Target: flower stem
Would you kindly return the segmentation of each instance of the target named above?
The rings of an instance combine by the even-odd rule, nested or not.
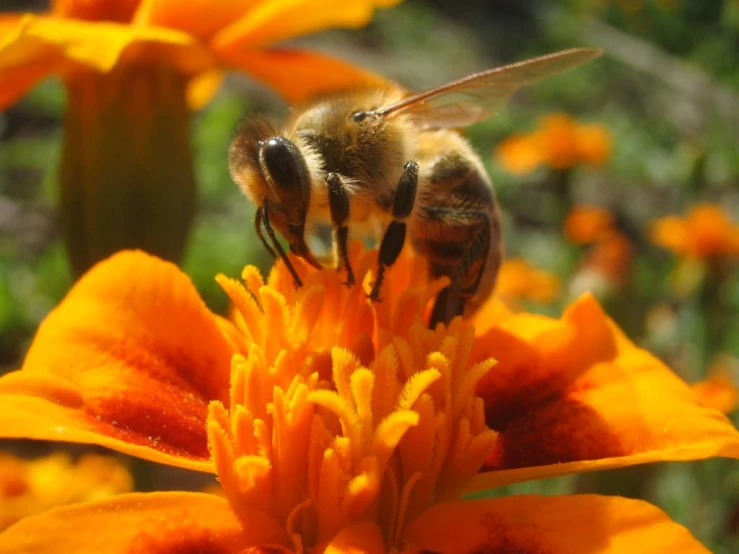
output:
[[[185,96],[186,78],[167,68],[127,66],[105,74],[88,71],[72,73],[67,77],[68,105],[65,120],[63,156],[60,171],[60,208],[64,234],[73,271],[79,275],[96,262],[123,248],[140,248],[175,262],[181,257],[194,213],[196,190],[189,137],[189,112]]]

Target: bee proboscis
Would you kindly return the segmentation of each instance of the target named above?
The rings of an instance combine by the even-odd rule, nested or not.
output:
[[[438,294],[431,316],[431,325],[448,321],[456,315],[472,313],[493,290],[502,255],[501,225],[493,187],[480,159],[466,139],[454,130],[487,118],[519,88],[572,69],[602,54],[595,48],[575,48],[484,71],[415,95],[396,85],[331,93],[296,107],[280,132],[262,119],[248,120],[238,131],[228,151],[231,175],[257,207],[256,231],[269,252],[283,260],[298,286],[302,283],[274,232],[282,233],[292,252],[317,267],[322,267],[304,240],[313,224],[331,224],[338,267],[346,272],[348,285],[354,284],[354,275],[348,255],[348,232],[380,235],[378,267],[370,298],[378,301],[385,270],[395,262],[408,236],[412,247],[428,260],[430,277],[448,276],[451,283]]]

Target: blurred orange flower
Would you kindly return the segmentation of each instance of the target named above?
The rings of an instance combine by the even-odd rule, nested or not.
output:
[[[732,222],[724,209],[719,205],[707,203],[701,203],[693,206],[685,217],[671,216],[662,217],[652,224],[650,231],[651,240],[656,244],[673,252],[678,255],[703,260],[725,257],[735,257],[739,255],[739,225]]]
[[[526,174],[540,165],[547,165],[556,169],[566,169],[581,164],[602,165],[609,159],[611,148],[610,135],[603,126],[595,124],[579,124],[566,114],[551,114],[541,119],[536,130],[528,134],[514,134],[503,141],[496,147],[495,155],[500,164],[511,173]]]
[[[23,518],[58,506],[107,498],[113,495],[132,491],[133,481],[127,469],[113,457],[90,454],[83,455],[75,462],[67,453],[57,452],[46,457],[30,460],[25,460],[7,453],[0,453],[0,531]]]
[[[632,246],[628,238],[618,230],[613,214],[605,208],[592,205],[576,205],[567,215],[564,225],[564,234],[572,243],[590,246],[580,263],[580,267],[573,279],[570,288],[575,296],[587,290],[595,291],[599,296],[607,294],[625,285],[628,278],[633,252]]]
[[[619,286],[624,285],[627,279],[632,257],[632,248],[628,239],[621,233],[615,232],[608,235],[601,240],[597,241],[584,257],[583,266],[594,269],[609,277],[609,279]]]
[[[542,550],[570,554],[652,551],[707,552],[687,531],[646,502],[593,495],[546,496],[524,495],[464,500],[464,495],[515,482],[657,461],[739,456],[739,434],[728,419],[698,405],[689,388],[658,360],[629,341],[590,296],[577,300],[558,318],[505,311],[493,297],[474,318],[428,328],[425,322],[432,300],[445,283],[426,280],[426,260],[406,251],[387,274],[382,303],[367,300],[378,258],[355,243],[350,254],[360,285],[347,288],[336,270],[317,270],[292,257],[304,286],[298,290],[284,264],[278,263],[265,281],[255,267],[245,267],[240,280],[217,277],[239,315],[233,323],[210,313],[185,275],[175,266],[139,252],[124,252],[102,262],[81,279],[41,326],[21,370],[0,377],[0,433],[5,436],[96,443],[153,461],[218,474],[225,495],[173,492],[130,494],[52,511],[25,519],[0,535],[0,552],[240,552],[266,549],[276,552],[446,552]]]
[[[518,306],[521,300],[530,300],[541,303],[551,303],[556,299],[559,293],[559,279],[552,273],[536,268],[523,259],[519,258],[511,258],[503,261],[499,272],[495,290],[497,296],[512,308]]]
[[[692,384],[691,387],[703,406],[715,409],[723,413],[732,413],[739,405],[739,385],[735,379],[736,372],[739,367],[739,361],[732,357],[724,355],[716,358],[708,370],[708,376],[703,380]]]
[[[574,206],[568,214],[565,220],[564,227],[565,236],[574,243],[583,245],[597,242],[604,239],[609,235],[614,232],[615,228],[613,215],[605,208],[593,205],[587,205],[583,204]]]
[[[221,0],[177,2],[170,0],[54,0],[50,12],[39,14],[3,14],[0,20],[0,75],[4,80],[0,92],[0,110],[14,101],[39,80],[55,72],[78,78],[89,70],[105,74],[124,67],[158,67],[180,76],[189,88],[189,103],[192,108],[200,107],[213,95],[223,69],[240,70],[268,85],[290,102],[295,102],[322,91],[354,85],[359,80],[380,78],[322,54],[292,49],[276,49],[270,45],[283,40],[333,27],[361,27],[369,21],[375,7],[386,7],[396,4],[401,0],[305,0],[294,2],[275,0],[245,1]]]
[[[80,274],[96,261],[122,248],[139,247],[171,260],[180,259],[194,214],[196,190],[189,136],[190,110],[203,106],[217,90],[224,70],[242,71],[272,88],[289,102],[297,102],[323,91],[382,82],[380,77],[328,56],[292,48],[274,48],[276,42],[333,27],[358,27],[368,22],[375,8],[393,5],[400,0],[262,0],[250,1],[216,0],[205,1],[141,0],[55,0],[49,13],[0,14],[0,109],[9,106],[41,79],[53,74],[62,75],[68,93],[64,143],[60,173],[62,225],[73,269]]]

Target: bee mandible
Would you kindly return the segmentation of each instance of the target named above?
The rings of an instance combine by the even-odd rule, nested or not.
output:
[[[396,261],[408,236],[412,248],[427,260],[431,278],[446,276],[451,282],[438,294],[431,315],[431,325],[473,312],[492,293],[502,256],[501,225],[494,190],[480,158],[461,134],[455,130],[486,119],[522,86],[568,71],[602,54],[599,49],[578,47],[474,74],[415,95],[396,85],[331,93],[296,107],[280,132],[263,119],[247,120],[238,130],[228,150],[231,176],[258,208],[255,220],[257,235],[271,254],[282,259],[298,287],[302,282],[276,236],[276,230],[285,238],[292,252],[317,268],[322,267],[305,241],[313,225],[331,225],[338,268],[345,271],[349,286],[356,281],[348,254],[349,232],[380,237],[377,272],[369,297],[378,301],[386,269]]]

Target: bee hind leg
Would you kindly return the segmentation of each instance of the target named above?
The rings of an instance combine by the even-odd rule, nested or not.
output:
[[[436,299],[431,315],[429,325],[432,329],[439,323],[448,324],[455,316],[462,315],[468,300],[477,292],[484,274],[487,260],[491,245],[492,224],[489,216],[482,211],[482,216],[477,228],[473,239],[465,250],[457,266],[452,273],[450,285],[441,290]]]
[[[418,164],[414,162],[407,162],[395,192],[392,208],[393,220],[385,231],[379,250],[377,275],[371,291],[368,297],[373,301],[378,301],[386,268],[395,263],[404,245],[406,236],[406,219],[411,215],[415,203],[418,179]]]
[[[351,286],[355,284],[355,278],[348,254],[348,228],[347,224],[349,219],[350,209],[349,197],[339,175],[335,173],[329,173],[326,177],[329,204],[331,217],[334,230],[334,238],[338,253],[338,262],[337,271],[344,267],[347,273],[346,285]]]

